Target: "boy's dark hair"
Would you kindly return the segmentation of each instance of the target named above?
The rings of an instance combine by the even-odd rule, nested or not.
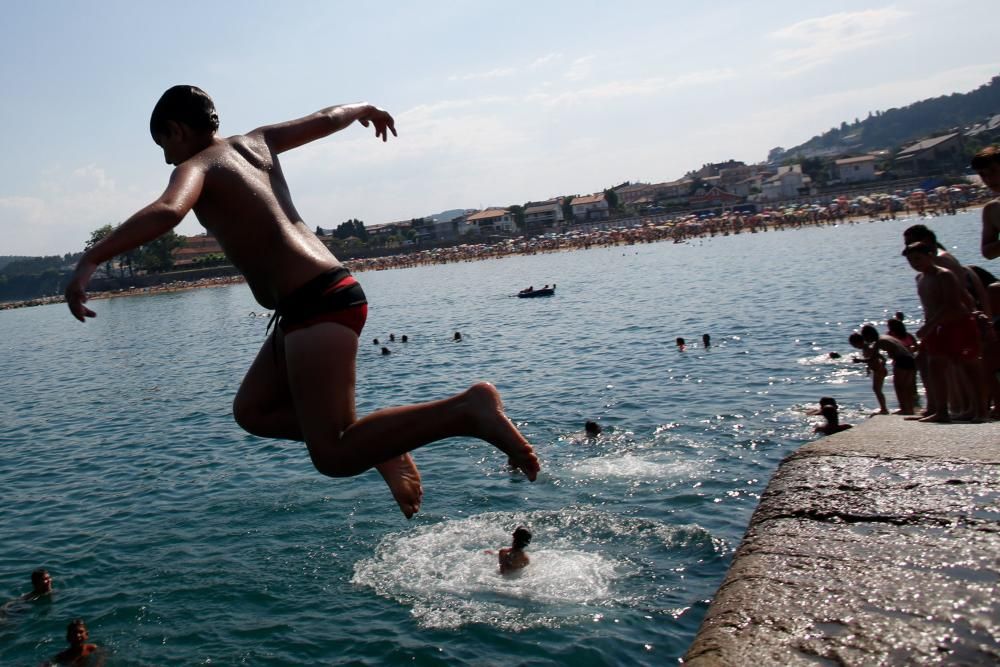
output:
[[[825,396],[819,399],[819,405],[822,407],[829,405],[836,406],[837,405],[836,400],[832,397]]]
[[[933,230],[922,224],[917,224],[906,229],[903,233],[904,240],[909,244],[913,244],[919,242],[928,242],[934,247],[944,249],[944,246],[940,244]]]
[[[971,161],[971,167],[977,171],[981,171],[987,168],[992,164],[1000,164],[1000,146],[992,145],[981,150],[975,154]]]
[[[905,247],[901,254],[905,256],[916,253],[931,255],[936,255],[937,247],[932,242],[924,241],[912,243]]]
[[[839,417],[838,410],[836,405],[826,405],[821,408],[821,415],[825,418],[832,423],[839,423]]]
[[[219,126],[219,119],[213,101],[207,93],[198,87],[190,85],[176,85],[165,91],[154,107],[150,120],[150,131],[153,138],[168,134],[168,121],[183,123],[195,131],[210,133],[215,132]]]
[[[860,347],[864,346],[865,341],[862,335],[857,332],[855,332],[849,335],[849,341],[852,345],[856,345]]]
[[[878,340],[879,336],[878,332],[876,328],[870,324],[866,324],[861,328],[860,332],[863,339],[867,342],[873,342]]]
[[[523,526],[516,529],[513,534],[513,548],[522,549],[529,544],[532,538],[531,532]]]

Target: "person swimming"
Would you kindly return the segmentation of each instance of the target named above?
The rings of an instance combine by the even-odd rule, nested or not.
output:
[[[529,557],[524,553],[524,549],[530,542],[532,538],[531,532],[526,528],[522,526],[513,531],[511,547],[500,549],[498,557],[499,563],[499,570],[501,574],[507,574],[522,569],[528,565],[530,561]]]
[[[588,438],[595,438],[599,436],[602,432],[600,425],[590,419],[585,422],[585,432]]]

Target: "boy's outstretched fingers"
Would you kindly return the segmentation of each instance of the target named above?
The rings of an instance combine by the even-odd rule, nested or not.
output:
[[[87,295],[81,290],[75,289],[71,286],[66,288],[65,297],[68,306],[73,316],[81,322],[85,322],[85,317],[96,318],[96,313],[82,304],[87,300]]]

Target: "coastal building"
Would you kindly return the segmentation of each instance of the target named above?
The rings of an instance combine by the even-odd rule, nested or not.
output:
[[[761,189],[762,199],[771,201],[794,198],[800,196],[810,194],[811,180],[809,176],[804,174],[800,163],[795,164],[778,167],[777,173],[763,181]]]
[[[934,137],[917,142],[902,149],[897,155],[894,161],[895,172],[901,175],[918,175],[940,173],[956,168],[960,169],[965,167],[961,136],[958,132]]]
[[[838,178],[841,182],[848,183],[854,183],[874,180],[876,176],[875,172],[876,156],[869,154],[860,156],[838,159],[835,163]]]
[[[637,204],[644,200],[649,201],[653,200],[657,191],[657,185],[645,183],[636,183],[614,188],[614,191],[618,197],[618,201],[622,206]]]
[[[515,231],[516,227],[514,219],[509,210],[500,208],[491,208],[471,214],[466,217],[466,223],[475,230],[478,234],[487,236],[492,234],[501,233],[510,233]]]
[[[538,233],[551,230],[562,224],[564,220],[562,205],[562,200],[557,198],[541,202],[527,204],[524,211],[525,232]]]
[[[209,256],[225,254],[223,250],[215,238],[206,232],[205,234],[188,237],[183,237],[183,244],[173,250],[172,255],[175,268],[193,264],[198,260]]]
[[[688,200],[691,207],[697,209],[710,209],[723,208],[742,203],[743,198],[728,192],[717,186],[704,189],[693,195]]]
[[[602,193],[580,196],[576,196],[571,200],[571,204],[575,220],[579,222],[608,219],[609,215],[609,206],[602,191]]]

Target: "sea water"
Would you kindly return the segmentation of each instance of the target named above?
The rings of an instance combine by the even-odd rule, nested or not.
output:
[[[50,601],[8,605],[0,621],[0,665],[34,665],[63,649],[66,622],[83,617],[112,665],[496,664],[659,665],[677,661],[691,641],[771,474],[784,456],[815,437],[807,411],[824,394],[837,398],[845,422],[861,422],[876,406],[862,366],[852,363],[846,336],[865,321],[881,323],[900,309],[914,331],[921,317],[912,271],[900,255],[903,228],[924,221],[963,262],[978,258],[978,214],[890,221],[604,248],[359,274],[372,306],[358,354],[358,412],[447,396],[482,378],[497,384],[510,415],[536,447],[544,468],[534,484],[507,469],[504,456],[483,442],[455,438],[415,452],[426,490],[418,517],[406,522],[376,472],[345,480],[325,478],[312,468],[303,444],[248,436],[231,420],[231,399],[265,335],[266,321],[245,285],[91,302],[99,317],[79,325],[61,305],[0,312],[0,500],[0,604],[27,591],[32,569],[47,566],[57,589]],[[494,553],[520,524],[532,529],[531,566],[514,576],[499,576]],[[511,298],[522,287],[558,283],[551,298]],[[585,419],[598,420],[605,434],[591,441],[581,433]],[[673,342],[680,335],[689,345],[682,353]]]

